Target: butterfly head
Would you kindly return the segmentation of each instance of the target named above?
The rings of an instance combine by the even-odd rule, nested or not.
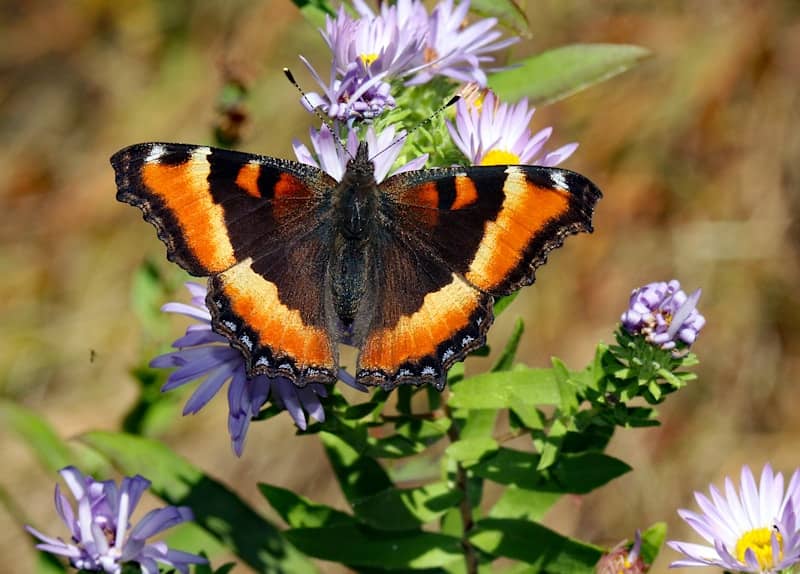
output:
[[[370,179],[374,178],[374,164],[369,157],[369,150],[367,142],[361,141],[359,144],[355,157],[350,159],[347,163],[347,171],[355,176],[358,180],[363,180],[363,178]]]

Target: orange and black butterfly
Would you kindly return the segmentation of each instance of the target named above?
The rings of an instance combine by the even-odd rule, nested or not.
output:
[[[444,385],[449,367],[483,344],[493,319],[493,300],[533,283],[535,271],[569,234],[592,231],[591,218],[601,191],[584,176],[563,169],[522,165],[437,168],[399,173],[378,184],[366,142],[362,142],[339,182],[318,168],[292,161],[194,145],[146,142],[123,149],[112,157],[120,201],[139,207],[167,246],[167,256],[194,276],[210,276],[207,300],[214,328],[244,354],[249,375],[284,376],[301,387],[309,382],[333,383],[338,375],[338,343],[358,348],[356,382],[391,388],[403,383]]]

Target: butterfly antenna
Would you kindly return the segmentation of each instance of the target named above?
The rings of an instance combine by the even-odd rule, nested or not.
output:
[[[420,128],[429,124],[445,110],[458,102],[463,97],[458,93],[454,95],[445,103],[437,109],[427,118],[416,125],[403,135],[398,137],[394,140],[386,147],[376,154],[370,159],[374,159],[381,154],[390,149],[400,142],[407,139],[412,134]]]
[[[307,95],[296,80],[288,67],[284,67],[283,72],[288,80],[297,90],[300,94],[308,109],[317,116],[324,125],[328,127],[335,140],[348,156],[352,157],[345,144],[340,137],[329,118],[323,115],[319,110],[318,106],[313,106],[310,101]]]

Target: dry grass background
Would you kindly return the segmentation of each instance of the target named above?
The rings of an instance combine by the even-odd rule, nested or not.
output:
[[[800,5],[793,1],[699,0],[634,1],[530,0],[526,5],[535,37],[514,49],[521,55],[572,42],[625,42],[649,47],[654,57],[632,72],[537,112],[535,126],[556,125],[555,144],[578,140],[583,145],[567,165],[592,177],[606,193],[597,213],[595,235],[572,239],[540,273],[538,285],[525,291],[494,329],[491,339],[502,342],[517,314],[528,320],[520,358],[531,364],[544,364],[556,354],[575,368],[588,362],[598,339],[608,341],[631,288],[653,280],[678,277],[687,289],[704,288],[700,306],[709,321],[695,348],[701,359],[700,379],[661,406],[662,427],[617,432],[610,451],[634,465],[635,471],[589,496],[564,499],[547,519],[558,531],[608,545],[657,520],[668,521],[670,538],[693,538],[674,511],[692,504],[691,493],[749,464],[758,469],[767,461],[787,472],[800,465],[798,407],[800,378],[800,228],[797,221],[800,205]],[[311,123],[279,69],[291,65],[308,89],[313,85],[296,58],[301,52],[326,69],[324,44],[287,0],[209,2],[80,0],[73,2],[32,1],[0,4],[0,199],[0,393],[45,415],[65,437],[91,429],[115,429],[137,394],[127,371],[150,341],[130,309],[131,275],[146,255],[161,258],[164,248],[134,210],[115,201],[109,154],[130,143],[151,140],[209,142],[223,63],[252,81],[250,129],[242,148],[270,155],[291,156],[290,138],[304,138]],[[254,488],[257,480],[284,485],[321,501],[343,506],[316,438],[296,438],[288,416],[254,426],[243,458],[232,456],[225,430],[225,401],[220,398],[200,415],[176,421],[164,441],[270,515]],[[53,481],[15,436],[2,435],[0,483],[39,526],[55,521],[50,497]],[[31,571],[34,557],[19,526],[0,509],[0,554],[15,557],[14,572]],[[674,554],[666,549],[652,571],[663,573]],[[184,328],[177,322],[162,344]]]

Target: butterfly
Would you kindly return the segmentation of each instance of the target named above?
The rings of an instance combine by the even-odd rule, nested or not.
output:
[[[601,193],[593,183],[580,174],[557,168],[522,165],[453,167],[402,172],[377,183],[367,144],[362,141],[339,182],[319,168],[293,161],[195,145],[164,143],[144,143],[124,148],[111,157],[118,189],[117,199],[139,208],[166,245],[168,258],[194,276],[210,277],[206,304],[211,313],[213,329],[243,353],[249,376],[285,377],[302,387],[310,382],[333,383],[339,374],[338,344],[357,347],[356,382],[390,389],[404,383],[444,386],[448,369],[484,343],[493,318],[493,300],[533,283],[535,271],[569,234],[592,231],[592,214]]]

